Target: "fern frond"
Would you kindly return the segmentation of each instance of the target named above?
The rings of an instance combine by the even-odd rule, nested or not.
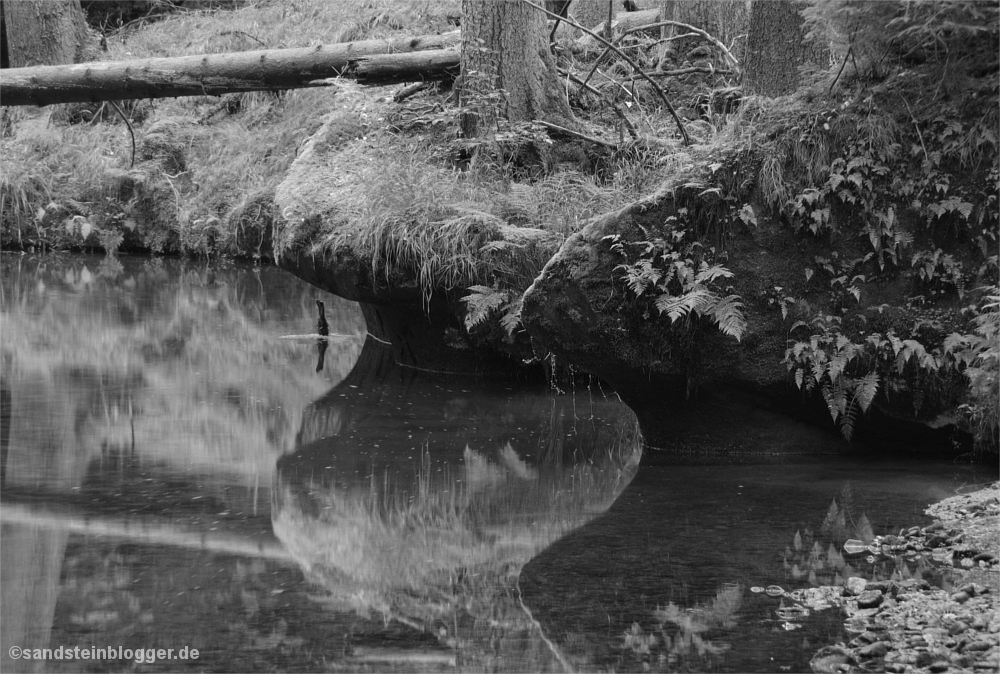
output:
[[[731,295],[717,301],[711,308],[709,313],[716,322],[721,332],[726,335],[733,337],[739,342],[748,327],[742,310],[743,304],[739,295]]]
[[[694,281],[697,284],[709,283],[719,278],[731,278],[735,274],[721,265],[712,265],[714,266],[704,268],[696,274]]]
[[[496,291],[486,286],[476,285],[468,288],[470,294],[461,299],[466,305],[466,315],[464,321],[466,329],[470,330],[486,320],[493,311],[507,301],[509,294],[505,291]]]
[[[514,332],[521,323],[522,297],[509,306],[500,320],[500,324],[504,329],[508,337],[512,336]]]
[[[873,371],[864,376],[856,386],[854,394],[854,399],[858,404],[862,412],[867,412],[877,393],[879,385],[879,375]]]
[[[857,412],[858,406],[852,401],[847,407],[841,419],[841,432],[844,438],[850,442],[852,438],[857,417]]]
[[[703,287],[698,287],[678,297],[665,294],[659,296],[654,303],[661,314],[666,313],[672,322],[686,317],[690,314],[701,315],[705,313],[705,309],[715,300],[716,296]]]

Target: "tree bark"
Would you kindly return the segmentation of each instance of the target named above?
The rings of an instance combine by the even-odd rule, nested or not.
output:
[[[809,45],[804,42],[803,20],[797,6],[788,0],[754,0],[751,7],[747,43],[744,64],[744,87],[751,92],[768,96],[780,96],[794,91],[800,80],[799,66],[811,61],[821,68],[828,66],[829,52],[821,46]]]
[[[2,59],[6,67],[25,67],[39,65],[52,65],[73,63],[79,61],[90,39],[81,5],[79,0],[3,0],[0,4],[3,28],[3,43],[6,49]]]
[[[454,73],[458,65],[458,52],[453,50],[441,55],[411,61],[409,75],[403,75],[402,62],[395,62],[395,69],[376,59],[364,63],[362,59],[399,52],[436,50],[459,43],[458,31],[446,34],[383,40],[373,40],[306,48],[148,59],[123,62],[94,62],[70,66],[40,66],[32,68],[0,70],[0,105],[7,106],[99,101],[120,99],[212,95],[245,91],[290,89],[329,85],[326,79],[347,74],[352,67],[372,79],[366,83],[377,84],[425,79],[440,79]]]
[[[556,73],[555,65],[549,49],[545,15],[525,3],[505,0],[462,0],[463,15],[461,69],[462,77],[460,92],[462,104],[472,111],[463,116],[463,133],[470,138],[495,129],[499,118],[515,121],[543,119],[565,126],[576,126]]]
[[[749,18],[749,0],[661,0],[661,19],[686,23],[706,31],[726,45],[737,59],[742,61]],[[661,30],[661,38],[673,37],[680,29],[670,26],[664,26]],[[698,43],[697,38],[692,38],[689,44],[686,40],[680,51],[685,54],[684,49]],[[667,44],[667,52],[679,48],[675,41]]]

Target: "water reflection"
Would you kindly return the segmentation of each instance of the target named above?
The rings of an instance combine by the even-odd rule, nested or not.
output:
[[[309,349],[280,337],[315,324],[315,291],[274,269],[136,259],[109,266],[95,257],[4,256],[0,272],[0,393],[0,480],[2,484],[0,564],[2,671],[80,671],[81,663],[12,661],[7,647],[120,646],[131,648],[200,647],[203,667],[245,669],[249,654],[274,664],[285,644],[315,639],[281,635],[312,611],[298,568],[270,531],[269,490],[276,457],[292,447],[305,405],[345,375],[360,352],[364,325],[356,305],[327,297],[332,325],[342,336],[317,375]],[[217,623],[220,609],[227,616],[225,634],[201,626]],[[133,669],[134,661],[102,663],[101,668]],[[176,669],[176,662],[145,666],[162,672]],[[320,660],[334,650],[314,649]]]
[[[664,457],[654,466],[644,465],[608,512],[544,550],[523,568],[520,583],[525,602],[575,670],[626,671],[808,671],[810,657],[820,646],[848,639],[841,609],[801,610],[802,606],[820,609],[818,585],[844,583],[848,577],[899,578],[920,574],[933,582],[938,579],[926,561],[843,553],[845,540],[866,530],[878,536],[928,521],[922,509],[965,483],[987,481],[994,472],[980,468],[928,461],[894,461],[851,457],[825,458],[788,457],[765,464],[666,465]],[[824,530],[833,498],[838,500],[837,512]],[[756,589],[776,589],[776,597]]]
[[[397,367],[389,350],[370,339],[350,376],[305,412],[296,451],[279,459],[272,508],[275,533],[309,573],[330,591],[329,603],[379,613],[433,632],[458,650],[460,663],[497,666],[517,649],[547,650],[532,622],[521,606],[515,581],[522,565],[559,538],[606,510],[635,474],[641,450],[634,415],[617,400],[606,400],[598,391],[582,390],[571,396],[554,396],[544,389],[467,379]],[[559,655],[539,653],[532,662],[517,658],[513,669],[535,668]]]

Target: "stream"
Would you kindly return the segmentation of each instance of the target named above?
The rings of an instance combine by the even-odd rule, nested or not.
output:
[[[838,609],[791,613],[787,600],[759,591],[774,585],[786,590],[841,584],[850,576],[941,579],[928,559],[848,554],[843,543],[926,523],[925,506],[971,485],[996,479],[996,469],[942,461],[884,456],[784,418],[755,412],[741,403],[682,421],[677,437],[698,438],[697,447],[646,456],[633,412],[597,382],[557,392],[542,383],[469,378],[399,367],[386,347],[367,336],[359,306],[318,290],[273,267],[229,262],[93,256],[3,254],[0,258],[0,643],[5,671],[809,671],[808,661],[817,648],[850,638]],[[56,657],[57,649],[111,649],[111,657],[83,661]],[[11,648],[53,650],[51,659],[14,658]],[[317,299],[323,304],[330,335],[317,336]],[[186,659],[170,659],[154,649],[186,650]]]

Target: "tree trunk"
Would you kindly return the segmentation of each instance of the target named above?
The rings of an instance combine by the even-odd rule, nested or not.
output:
[[[463,116],[463,131],[468,138],[493,131],[499,118],[515,121],[543,119],[565,126],[575,126],[563,89],[555,73],[555,65],[549,49],[545,15],[527,4],[502,0],[462,0],[463,15],[461,68],[462,80],[460,91],[462,104],[473,111]]]
[[[213,95],[245,91],[286,89],[325,86],[330,78],[342,75],[368,78],[364,83],[381,84],[403,81],[441,79],[455,73],[459,62],[458,51],[440,49],[458,43],[461,34],[454,32],[441,35],[363,41],[317,47],[147,59],[123,62],[93,62],[70,66],[42,66],[31,68],[0,70],[0,105],[46,105],[56,103],[101,101],[118,99]],[[411,51],[433,55],[406,62],[398,52]],[[388,61],[375,56],[382,54]]]
[[[619,3],[609,0],[574,0],[569,9],[569,13],[575,18],[576,22],[589,29],[593,29],[607,21],[610,1],[617,6],[615,8],[616,13],[621,8]]]
[[[661,19],[672,20],[688,24],[706,31],[726,45],[737,59],[742,61],[749,18],[749,0],[661,0]],[[689,40],[681,40],[685,44],[680,45],[676,42],[666,42],[666,51],[678,51],[683,54],[693,46],[702,43],[697,37]],[[668,38],[685,31],[679,28],[665,25],[661,30],[661,38]]]
[[[800,81],[799,66],[812,62],[822,69],[828,65],[828,51],[821,46],[809,45],[804,42],[803,19],[796,6],[789,0],[755,0],[751,7],[749,27],[744,64],[744,87],[750,92],[768,96],[780,96],[794,91]]]
[[[0,16],[2,16],[4,53],[2,59],[4,67],[26,67],[30,66],[66,64],[80,61],[86,46],[91,41],[79,0],[3,0],[0,4]]]

